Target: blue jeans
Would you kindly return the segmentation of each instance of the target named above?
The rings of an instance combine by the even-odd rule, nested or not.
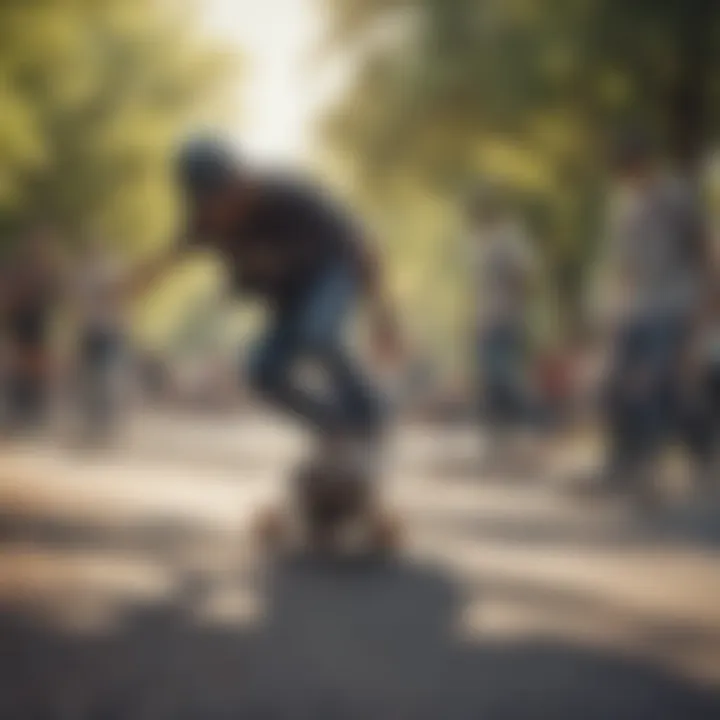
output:
[[[82,337],[80,346],[81,354],[78,397],[85,419],[93,432],[103,433],[109,430],[116,418],[118,401],[116,384],[121,367],[124,345],[122,332],[112,329],[87,329]]]
[[[525,390],[525,374],[526,346],[524,329],[516,323],[498,323],[485,329],[480,338],[480,378],[483,391],[483,406],[485,418],[494,425],[504,425],[521,423],[528,420],[529,402]]]
[[[689,325],[683,316],[659,313],[633,319],[621,327],[616,340],[615,361],[610,374],[607,401],[607,411],[613,444],[614,462],[622,464],[635,462],[657,451],[669,438],[682,432],[683,418],[682,363]]]
[[[349,268],[342,265],[332,267],[321,275],[303,297],[276,310],[265,333],[254,350],[249,369],[250,385],[272,403],[324,433],[341,432],[375,432],[380,421],[379,403],[367,377],[357,366],[345,342],[344,332],[358,302],[357,280]],[[323,373],[326,387],[324,391],[314,392],[295,376],[298,365],[309,361]]]

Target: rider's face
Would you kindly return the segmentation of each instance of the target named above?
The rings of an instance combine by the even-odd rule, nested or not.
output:
[[[196,207],[196,216],[197,222],[202,231],[210,236],[222,236],[231,231],[235,221],[234,212],[236,203],[235,192],[231,186],[217,191],[201,200]]]

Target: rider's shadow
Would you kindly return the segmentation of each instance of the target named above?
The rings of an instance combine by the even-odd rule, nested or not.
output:
[[[34,623],[22,624],[15,615],[0,613],[0,717],[9,719],[78,717],[99,720],[427,720],[709,720],[720,717],[720,701],[717,694],[660,669],[656,665],[574,641],[483,635],[468,638],[460,627],[463,600],[450,573],[432,566],[398,562],[361,567],[350,565],[285,565],[269,567],[265,582],[252,588],[260,597],[263,614],[249,622],[218,624],[205,622],[175,598],[162,605],[131,611],[111,634],[89,637],[57,633]]]
[[[229,698],[208,715],[207,708],[191,717],[225,720],[242,704],[249,718],[335,720],[396,720],[468,720],[481,717],[491,720],[575,720],[579,717],[602,720],[713,720],[720,709],[720,698],[646,662],[567,641],[508,638],[478,640],[465,635],[461,623],[463,598],[451,576],[438,567],[400,562],[374,566],[306,564],[282,564],[272,570],[263,589],[267,603],[265,618],[242,640],[250,658],[236,682],[244,684],[242,700]]]
[[[459,612],[459,598],[455,587],[441,571],[411,564],[390,563],[376,566],[338,565],[333,568],[286,564],[271,575],[267,583],[268,615],[258,639],[259,659],[266,669],[265,678],[283,687],[283,700],[306,706],[307,712],[324,712],[330,717],[385,717],[392,707],[393,717],[424,717],[428,702],[441,693],[456,647],[452,625]]]

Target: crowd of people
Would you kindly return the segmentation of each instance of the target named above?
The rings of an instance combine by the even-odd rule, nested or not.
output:
[[[3,390],[0,407],[4,433],[14,435],[33,434],[47,427],[52,419],[53,400],[60,386],[73,398],[74,417],[84,424],[83,432],[100,437],[110,434],[120,393],[118,368],[123,350],[126,314],[123,306],[124,280],[118,263],[96,238],[88,238],[71,263],[62,253],[63,243],[52,227],[45,223],[35,223],[26,229],[3,266],[0,300],[3,333],[0,339],[1,376]],[[63,333],[66,347],[73,352],[63,352],[58,343],[58,317],[69,332]]]
[[[365,300],[373,320],[375,347],[381,351],[391,350],[395,328],[371,247],[352,217],[325,195],[301,180],[268,176],[245,168],[223,143],[202,140],[189,143],[178,156],[177,172],[189,219],[166,251],[141,267],[125,272],[108,256],[108,249],[92,241],[71,263],[59,256],[61,242],[46,226],[30,228],[5,266],[1,303],[4,346],[4,416],[12,433],[42,428],[48,417],[50,389],[59,365],[52,336],[53,317],[60,306],[67,307],[74,322],[72,363],[75,404],[93,433],[105,435],[112,427],[115,383],[126,334],[125,321],[127,304],[190,254],[203,249],[217,255],[225,266],[233,293],[261,298],[269,310],[267,328],[251,356],[245,379],[259,394],[312,428],[325,451],[372,443],[380,437],[380,403],[367,374],[345,340],[345,330],[360,299]],[[319,393],[311,391],[296,373],[297,364],[309,360],[322,368],[326,387]]]
[[[720,427],[720,292],[717,249],[700,190],[679,173],[671,171],[648,138],[633,132],[619,142],[610,167],[613,192],[607,211],[607,229],[601,242],[600,277],[585,316],[596,361],[602,354],[606,371],[593,389],[606,447],[605,460],[593,487],[603,491],[630,491],[640,497],[654,496],[660,460],[667,449],[684,444],[696,469],[697,484],[710,487],[719,471]],[[489,428],[501,436],[490,447],[512,444],[515,432],[539,420],[543,402],[538,403],[537,365],[528,349],[530,320],[537,297],[538,260],[532,244],[517,222],[517,214],[486,193],[469,211],[469,243],[475,250],[475,279],[479,298],[476,328],[483,415]],[[561,364],[543,377],[562,394],[571,360],[566,357],[565,374]]]
[[[354,215],[315,188],[295,179],[269,177],[241,164],[230,149],[215,141],[195,141],[185,146],[178,159],[178,180],[186,201],[189,221],[163,255],[132,271],[123,268],[106,245],[90,237],[70,264],[59,254],[63,244],[49,225],[37,223],[28,229],[4,265],[0,287],[3,427],[13,433],[35,430],[47,423],[51,390],[60,366],[52,330],[59,309],[67,310],[73,348],[69,387],[75,406],[88,431],[97,439],[112,434],[122,379],[119,369],[128,344],[127,304],[193,251],[208,250],[221,258],[236,293],[260,298],[269,309],[266,330],[251,356],[245,381],[260,395],[314,431],[323,452],[371,458],[384,431],[383,397],[373,385],[372,373],[344,338],[352,316],[361,303],[369,311],[375,357],[398,360],[403,351],[396,314],[383,280],[382,262]],[[606,372],[596,391],[607,451],[597,487],[607,490],[650,492],[658,460],[668,446],[684,442],[697,466],[698,483],[709,484],[716,473],[720,428],[720,291],[717,259],[708,218],[696,188],[678,173],[669,172],[646,138],[636,135],[620,143],[612,164],[614,195],[608,214],[607,231],[601,243],[603,288],[587,319],[608,359]],[[475,194],[465,214],[472,269],[473,364],[477,372],[471,384],[491,446],[496,452],[512,446],[517,432],[555,417],[545,400],[567,397],[569,362],[567,351],[540,362],[531,350],[530,328],[543,274],[540,250],[505,196],[487,186]],[[324,387],[318,393],[304,382],[296,367],[309,359],[324,371]]]

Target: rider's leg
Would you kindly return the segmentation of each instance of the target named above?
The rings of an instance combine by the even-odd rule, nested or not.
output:
[[[251,356],[248,372],[249,383],[260,395],[272,404],[306,422],[315,430],[323,430],[334,425],[337,421],[333,406],[326,400],[312,393],[295,380],[294,371],[299,358],[299,344],[291,316],[287,313],[279,313],[255,347]]]
[[[307,301],[298,317],[297,332],[302,355],[314,361],[327,373],[332,405],[344,431],[377,433],[381,420],[380,401],[367,373],[360,366],[346,342],[347,326],[352,320],[357,302],[357,285],[353,274],[345,268],[339,268],[327,275],[318,285]]]
[[[302,301],[278,314],[273,325],[256,350],[250,370],[251,383],[274,403],[296,415],[324,434],[335,435],[370,426],[374,428],[379,420],[378,403],[369,382],[354,364],[344,342],[344,331],[356,304],[356,285],[352,274],[344,266],[328,272]],[[294,376],[298,365],[303,360],[314,362],[324,372],[328,387],[326,392],[314,393]]]
[[[352,363],[344,342],[346,326],[356,305],[356,288],[353,276],[344,268],[337,268],[323,276],[302,300],[276,314],[273,324],[256,350],[250,380],[268,398],[285,411],[293,414],[313,429],[320,444],[312,450],[313,457],[309,465],[299,476],[299,497],[313,544],[323,547],[334,539],[338,515],[347,517],[348,512],[371,516],[374,508],[372,482],[377,475],[379,453],[375,444],[357,436],[356,429],[369,430],[377,426],[374,397],[364,377]],[[322,372],[324,386],[315,390],[297,374],[306,360]]]

